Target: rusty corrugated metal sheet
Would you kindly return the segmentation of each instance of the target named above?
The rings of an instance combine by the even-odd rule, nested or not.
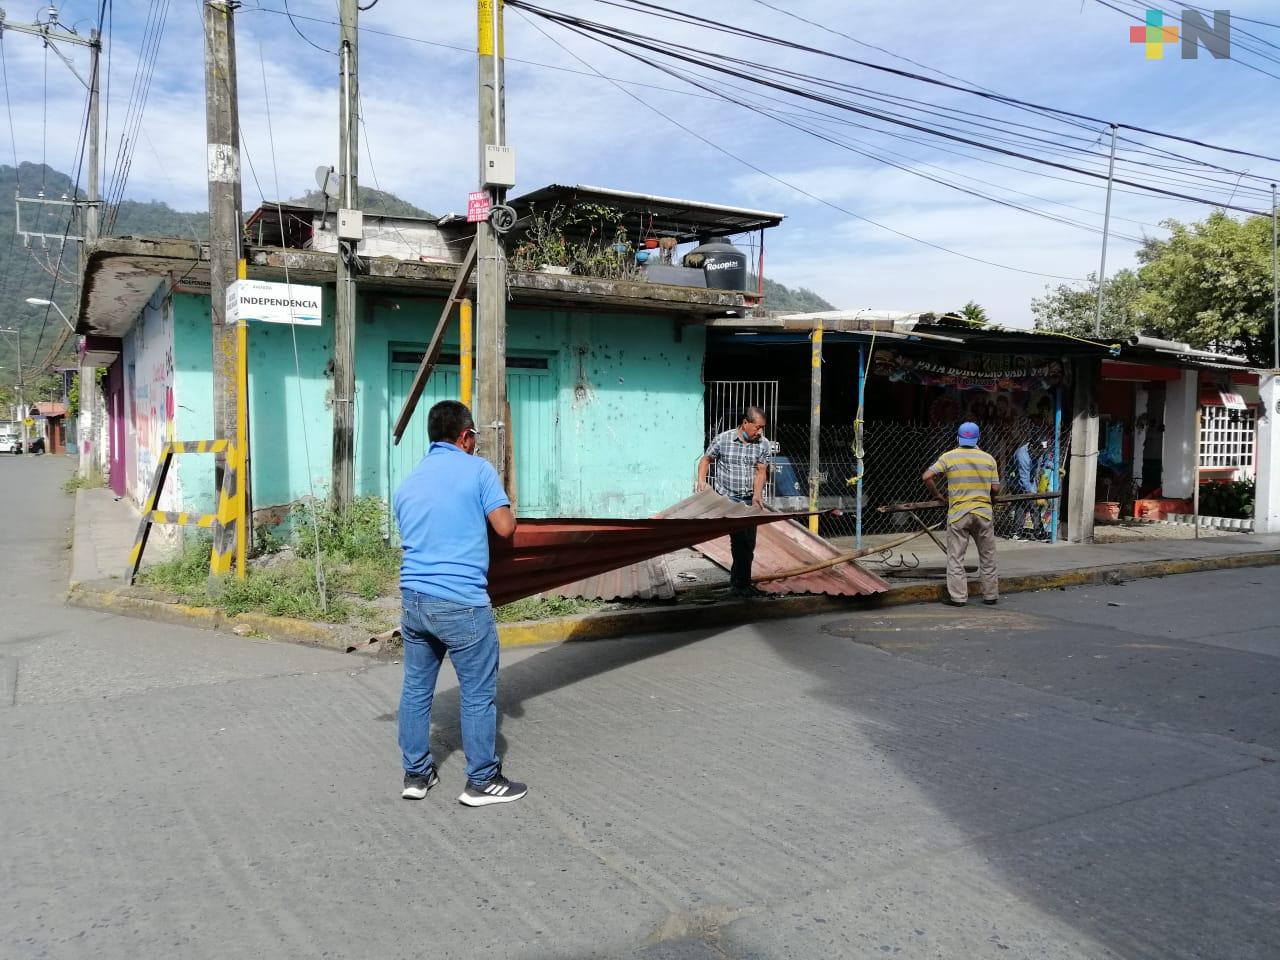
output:
[[[780,573],[839,556],[842,551],[796,522],[789,521],[761,527],[758,532],[753,567],[753,576]],[[859,566],[856,562],[849,562],[792,578],[756,583],[758,589],[774,595],[805,593],[844,596],[872,595],[887,591],[890,587],[883,579]],[[730,539],[726,536],[696,546],[694,548],[727,570],[731,565]]]
[[[493,604],[500,605],[627,566],[742,529],[776,523],[802,514],[770,513],[733,503],[709,491],[691,497],[670,509],[687,515],[674,516],[668,511],[650,519],[541,519],[521,520],[512,539],[493,541],[489,575],[489,591]]]
[[[675,586],[665,557],[658,557],[615,570],[600,574],[547,592],[553,596],[609,601],[630,599],[653,600],[670,600],[675,598]]]

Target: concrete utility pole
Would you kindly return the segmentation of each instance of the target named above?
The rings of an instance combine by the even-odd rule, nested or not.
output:
[[[24,380],[21,347],[21,333],[19,328],[0,328],[0,332],[13,335],[16,346],[17,357],[16,386],[18,401],[18,418],[21,423],[22,450],[24,454],[28,451],[28,429],[26,423],[27,413],[25,401]]]
[[[213,349],[214,429],[216,439],[234,439],[237,422],[237,398],[240,387],[237,375],[237,330],[226,322],[226,294],[237,276],[241,245],[241,193],[237,90],[234,41],[234,8],[238,5],[230,0],[207,0],[204,4],[206,123],[208,168],[208,204],[210,220],[210,299]],[[225,456],[216,458],[217,479],[220,490],[226,469]]]
[[[358,243],[362,236],[362,217],[358,210],[359,99],[358,95],[357,0],[340,0],[339,94],[339,179],[340,201],[337,217],[339,252],[336,274],[335,328],[333,358],[332,496],[335,508],[344,512],[354,495],[354,466],[355,339],[357,298],[355,257]]]
[[[507,444],[511,442],[505,421],[506,399],[506,267],[500,236],[490,220],[477,224],[477,331],[475,411],[479,452],[495,467],[509,491],[511,486],[507,471]],[[503,0],[477,0],[478,28],[479,158],[480,189],[490,191],[493,206],[505,203],[507,187],[514,185],[514,162],[504,169],[510,155],[506,150],[494,150],[505,146],[505,114],[503,26]]]
[[[1103,286],[1105,279],[1107,247],[1109,235],[1109,224],[1111,209],[1112,191],[1114,180],[1114,166],[1116,150],[1117,126],[1114,122],[1110,125],[1111,133],[1111,139],[1109,164],[1101,254],[1101,260],[1098,278],[1098,288],[1095,309],[1095,336],[1102,337],[1102,315],[1104,295]]]
[[[83,239],[80,254],[82,273],[86,249],[98,238],[100,219],[99,177],[100,173],[100,57],[102,46],[100,32],[95,27],[87,40],[67,30],[59,30],[58,12],[50,7],[47,20],[31,24],[9,22],[0,12],[0,34],[7,30],[39,37],[64,63],[88,90],[89,100],[87,140],[88,171]],[[79,475],[87,478],[91,473],[98,453],[96,440],[100,431],[100,408],[97,399],[95,367],[82,364],[79,369],[81,408],[87,410],[90,439],[87,447],[84,438],[78,438],[80,448]],[[81,76],[72,62],[58,47],[58,43],[86,46],[90,52],[90,67],[88,80]],[[73,196],[70,202],[75,206],[79,201]]]

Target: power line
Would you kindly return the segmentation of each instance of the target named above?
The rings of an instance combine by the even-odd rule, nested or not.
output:
[[[288,19],[295,33],[308,44],[315,49],[330,56],[337,56],[336,52],[321,46],[313,41],[300,29],[295,20],[293,15],[288,6],[288,0],[281,0],[284,4],[284,14]]]
[[[1070,118],[1108,126],[1113,122],[1093,116],[1003,95],[990,93],[975,87],[948,82],[886,65],[851,57],[820,48],[794,42],[685,12],[676,13],[636,0],[625,3],[618,0],[594,0],[604,5],[634,10],[663,19],[702,26],[712,30],[841,61],[885,73],[1012,105],[1051,113],[1062,118]],[[1208,143],[1179,135],[1118,122],[1118,127],[1223,152],[1280,163],[1280,158],[1229,147]],[[644,36],[617,28],[538,7],[526,0],[507,0],[508,5],[532,12],[549,19],[572,20],[634,38]]]
[[[661,41],[561,14],[546,12],[522,0],[506,0],[511,7],[527,10],[632,59],[687,82],[687,77],[631,50],[609,43],[604,37],[688,64],[698,66],[829,106],[903,126],[937,137],[973,146],[978,148],[1099,179],[1108,179],[1105,174],[1043,158],[928,127],[899,116],[866,109],[851,103],[808,91],[776,81],[762,78],[755,73],[732,69],[724,64],[735,59],[679,44],[658,45]],[[1116,177],[1115,182],[1145,190],[1155,194],[1198,201],[1217,207],[1223,207],[1254,215],[1262,215],[1260,210],[1229,204]],[[756,63],[754,70],[761,71],[770,69]],[[703,58],[679,52],[686,49]]]
[[[528,18],[523,18],[535,29],[599,76],[613,84],[618,90],[635,100],[670,123],[719,152],[759,174],[795,192],[849,216],[872,225],[903,238],[964,259],[1015,272],[1054,279],[1076,281],[1082,278],[1054,275],[1001,263],[961,252],[937,243],[912,235],[850,210],[767,171],[751,161],[731,151],[667,114],[635,94],[620,83],[596,71],[594,66],[561,43]],[[518,6],[511,0],[507,0],[507,6]]]

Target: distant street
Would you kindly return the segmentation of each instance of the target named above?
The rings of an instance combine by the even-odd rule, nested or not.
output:
[[[66,457],[0,457],[0,800],[0,956],[7,958],[624,958],[654,960],[801,958],[1277,958],[1280,948],[1280,567],[1250,569],[1006,598],[999,607],[960,611],[933,605],[521,651],[504,657],[501,742],[509,775],[530,782],[529,798],[500,808],[468,809],[455,802],[464,776],[452,686],[436,697],[442,782],[423,802],[402,802],[395,731],[400,665],[64,607],[72,501],[59,487],[73,467]]]

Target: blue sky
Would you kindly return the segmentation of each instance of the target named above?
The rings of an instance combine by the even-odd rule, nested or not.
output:
[[[843,308],[950,309],[974,298],[1005,325],[1027,325],[1029,300],[1054,281],[1037,273],[1079,278],[1098,267],[1098,233],[1058,224],[938,186],[910,172],[987,180],[1003,198],[1101,227],[1104,193],[1096,183],[994,156],[1015,169],[866,131],[827,125],[865,150],[892,150],[903,171],[840,148],[734,104],[715,101],[673,78],[544,24],[560,46],[512,10],[507,19],[509,143],[519,152],[519,193],[551,182],[584,183],[776,210],[788,220],[767,238],[767,273],[791,285],[808,286]],[[1263,63],[1237,47],[1233,61],[1181,60],[1173,47],[1165,61],[1149,61],[1128,40],[1129,19],[1091,0],[860,3],[831,0],[771,0],[772,5],[994,91],[1091,115],[1280,156],[1273,116],[1280,80],[1247,68],[1250,60],[1280,75],[1280,65]],[[362,16],[361,77],[367,135],[360,182],[396,193],[436,213],[462,209],[476,176],[474,0],[381,0]],[[248,0],[236,16],[247,209],[277,193],[293,197],[312,185],[315,166],[335,162],[337,141],[336,60],[305,42],[282,14],[285,0]],[[205,204],[202,38],[199,0],[173,0],[125,193],[133,200],[161,199],[185,210]],[[83,91],[60,63],[46,58],[36,39],[8,33],[4,42],[18,158],[71,168]],[[588,0],[541,0],[547,6],[737,56],[963,109],[992,112],[992,105],[958,93],[874,74],[856,66],[659,21]],[[776,36],[907,69],[920,69],[798,21],[753,0],[703,0],[696,12]],[[106,163],[109,177],[150,5],[146,0],[116,0]],[[1162,219],[1201,219],[1210,207],[1118,192],[1113,202],[1113,229],[1132,238],[1162,234]],[[336,49],[334,0],[289,0],[297,27],[321,48]],[[1273,5],[1232,3],[1235,24],[1280,45],[1280,31],[1245,23],[1241,17],[1280,20]],[[1198,152],[1196,156],[1265,177],[1280,175],[1280,164]],[[983,265],[896,235],[849,214],[853,213],[947,248],[1028,272]],[[92,0],[67,0],[61,18],[85,32],[98,4]],[[1134,240],[1114,236],[1108,257],[1108,272],[1133,263]],[[706,138],[701,140],[591,72],[616,78],[643,101]],[[994,108],[1003,118],[1041,124],[1037,116]],[[11,21],[32,14],[10,6]],[[749,161],[745,166],[705,140]]]

